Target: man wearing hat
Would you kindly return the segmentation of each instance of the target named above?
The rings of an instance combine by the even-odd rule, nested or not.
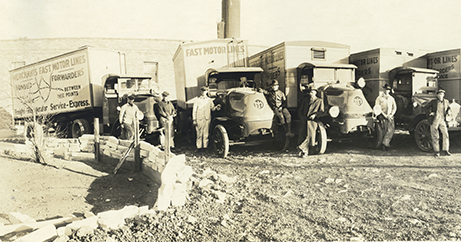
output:
[[[209,128],[211,120],[211,111],[214,111],[220,109],[220,104],[215,106],[211,98],[208,97],[208,88],[204,86],[200,88],[201,94],[194,103],[192,112],[193,124],[196,128],[196,147],[200,150],[208,148],[208,140]]]
[[[122,130],[120,138],[122,139],[131,140],[134,138],[134,127],[137,113],[140,112],[138,107],[134,104],[134,100],[135,98],[133,94],[129,94],[127,98],[127,103],[122,106],[120,112],[119,117],[119,121],[121,125]]]
[[[304,120],[307,120],[307,132],[306,137],[302,143],[297,147],[300,151],[300,156],[304,158],[308,156],[308,152],[309,146],[314,146],[316,139],[316,133],[318,126],[317,117],[324,112],[324,105],[323,100],[317,97],[318,90],[313,86],[311,86],[309,92],[310,96],[310,100],[306,108]]]
[[[377,115],[378,123],[379,127],[375,128],[381,128],[383,132],[382,131],[383,137],[377,137],[379,144],[382,144],[383,151],[389,151],[390,143],[392,139],[395,129],[394,116],[397,110],[397,106],[394,98],[390,94],[392,89],[390,85],[386,84],[382,87],[384,88],[384,92],[379,95],[375,101],[375,105],[374,110],[379,110],[382,112]]]
[[[168,95],[169,97],[169,93],[165,90],[162,94],[162,99],[158,104],[158,113],[160,117],[159,121],[162,128],[166,128],[168,123],[170,138],[169,136],[170,143],[170,147],[174,149],[174,140],[173,123],[173,119],[176,115],[176,111],[173,105],[169,100]]]
[[[437,99],[431,100],[425,107],[426,114],[428,114],[428,120],[430,124],[432,144],[434,152],[436,157],[440,157],[439,134],[439,129],[442,134],[442,149],[445,155],[450,156],[451,154],[449,151],[449,136],[447,127],[446,120],[447,115],[451,115],[451,112],[448,99],[444,99],[445,91],[441,89],[437,91]]]
[[[291,131],[291,115],[286,107],[286,103],[287,99],[284,93],[279,90],[279,84],[277,80],[273,80],[271,84],[271,88],[268,90],[261,90],[265,95],[269,105],[273,111],[275,116],[277,119],[278,123],[282,125],[285,131],[288,138],[294,137],[294,135]]]

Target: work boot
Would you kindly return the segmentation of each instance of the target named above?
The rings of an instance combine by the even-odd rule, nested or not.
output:
[[[451,156],[451,153],[447,150],[445,151],[444,151],[446,156]]]
[[[440,153],[438,152],[437,151],[434,155],[436,158],[440,157]]]
[[[287,123],[285,124],[286,126],[286,136],[289,138],[293,138],[294,136],[294,135],[291,131],[291,123]]]

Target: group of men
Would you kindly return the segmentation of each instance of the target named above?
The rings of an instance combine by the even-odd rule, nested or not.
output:
[[[143,116],[142,112],[139,109],[134,103],[135,97],[132,93],[127,98],[127,103],[122,106],[119,115],[119,121],[121,125],[121,134],[119,138],[129,140],[133,139],[135,134],[134,129],[135,120],[141,120],[140,116]],[[165,131],[168,127],[169,135],[169,144],[170,148],[174,148],[173,129],[173,118],[177,116],[176,110],[172,102],[168,98],[169,94],[166,90],[162,94],[162,100],[158,104],[158,115],[160,127],[164,130],[162,134],[166,133]],[[162,140],[162,145],[166,144],[165,140]],[[164,135],[161,136],[164,137]]]
[[[325,112],[323,100],[317,96],[318,90],[312,85],[302,86],[302,90],[305,94],[298,110],[298,115],[300,119],[298,142],[299,157],[307,157],[309,153],[309,146],[316,146],[316,131],[318,127],[318,118]],[[440,157],[439,134],[439,129],[442,134],[442,150],[444,155],[450,156],[449,147],[449,139],[446,121],[451,112],[448,100],[444,98],[445,91],[441,89],[437,91],[437,99],[431,100],[424,108],[429,118],[432,142],[433,149],[436,157]],[[373,109],[378,121],[377,128],[382,130],[380,137],[377,137],[379,143],[384,151],[389,151],[395,128],[394,116],[397,110],[397,106],[395,100],[391,94],[392,88],[387,84],[383,85],[384,91],[376,98],[375,105]],[[220,104],[215,105],[213,101],[208,95],[208,87],[201,87],[201,93],[194,103],[192,111],[192,119],[196,132],[196,146],[199,151],[207,149],[209,138],[208,138],[211,119],[211,112],[222,108]],[[283,92],[279,90],[279,84],[277,80],[273,80],[269,89],[259,89],[260,92],[264,93],[269,105],[274,113],[274,117],[277,124],[282,126],[288,139],[295,136],[291,131],[291,115],[287,109],[286,104],[286,96]],[[134,103],[134,96],[129,94],[126,104],[121,107],[119,119],[122,129],[121,139],[133,139],[134,133],[134,121],[142,114]],[[170,135],[170,147],[174,149],[173,128],[173,120],[176,115],[176,111],[171,101],[168,99],[169,93],[165,91],[162,94],[162,99],[158,104],[158,110],[160,126],[164,129],[169,127]]]
[[[437,99],[433,99],[423,107],[425,112],[428,116],[428,120],[430,125],[431,138],[435,157],[440,157],[439,130],[442,134],[442,147],[443,155],[450,156],[451,154],[449,150],[449,137],[446,119],[451,116],[451,112],[448,99],[444,99],[445,91],[440,88],[437,92]],[[390,143],[392,139],[395,129],[395,125],[394,116],[397,110],[397,106],[395,100],[391,95],[392,87],[386,84],[382,87],[386,90],[378,96],[375,102],[374,111],[377,116],[378,124],[377,128],[379,128],[383,131],[381,137],[377,137],[380,144],[382,144],[383,151],[388,151],[390,147]]]

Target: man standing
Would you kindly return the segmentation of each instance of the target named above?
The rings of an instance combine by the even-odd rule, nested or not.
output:
[[[139,111],[138,107],[134,104],[134,99],[135,99],[134,95],[130,94],[127,98],[127,103],[122,106],[120,112],[119,117],[119,121],[121,125],[122,130],[120,138],[122,139],[131,140],[134,138],[134,127],[135,123],[133,122],[137,121],[137,117],[136,116]]]
[[[304,158],[308,156],[308,152],[309,146],[314,146],[316,141],[316,132],[318,127],[317,118],[320,114],[324,112],[324,105],[322,99],[317,97],[317,90],[315,87],[311,87],[310,92],[310,101],[307,107],[306,117],[307,121],[307,133],[306,137],[302,143],[297,147],[300,151],[300,156]]]
[[[268,90],[261,90],[265,95],[269,105],[273,111],[276,118],[279,124],[283,126],[287,137],[290,138],[294,137],[294,135],[291,131],[291,115],[286,107],[286,102],[287,100],[285,94],[279,90],[279,84],[277,80],[273,80],[271,84],[271,88]]]
[[[169,97],[169,93],[165,90],[162,94],[163,99],[158,103],[159,112],[160,120],[160,126],[165,129],[168,127],[169,131],[170,148],[174,148],[174,142],[173,123],[173,119],[176,115],[176,111],[173,105],[169,100],[168,95]],[[162,144],[163,146],[166,144]],[[166,133],[166,131],[163,132]]]
[[[442,134],[442,150],[444,151],[445,155],[450,156],[451,154],[449,151],[449,138],[447,126],[446,121],[446,116],[451,114],[449,103],[448,99],[444,99],[445,91],[441,89],[437,91],[437,99],[431,100],[425,107],[426,113],[429,115],[428,120],[431,125],[431,131],[432,145],[435,153],[435,157],[440,157],[439,134],[439,129]]]
[[[383,151],[389,151],[390,143],[392,139],[395,129],[394,116],[397,110],[395,99],[390,95],[392,89],[387,83],[382,87],[385,89],[384,92],[379,95],[375,101],[375,109],[381,110],[381,114],[377,116],[379,128],[383,131],[383,137],[377,137],[379,143],[382,143]]]
[[[201,87],[201,94],[196,100],[193,106],[192,114],[193,124],[196,128],[196,146],[199,151],[208,147],[208,140],[209,128],[211,120],[211,111],[217,110],[221,107],[219,104],[215,106],[212,100],[208,96],[208,87]]]

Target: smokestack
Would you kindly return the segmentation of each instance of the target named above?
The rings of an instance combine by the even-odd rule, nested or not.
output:
[[[222,0],[222,19],[221,23],[218,23],[218,38],[222,37],[225,38],[236,38],[236,39],[240,38],[240,0]]]

